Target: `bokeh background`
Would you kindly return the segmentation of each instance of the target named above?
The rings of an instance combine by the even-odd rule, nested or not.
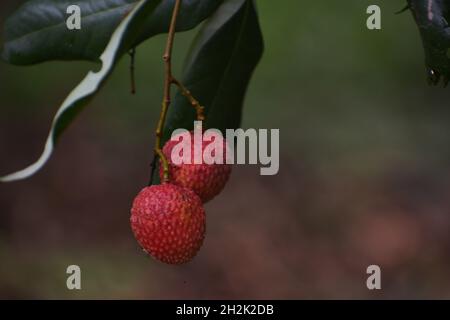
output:
[[[235,166],[231,180],[222,194],[207,205],[207,237],[203,248],[192,263],[179,267],[165,265],[145,256],[136,244],[129,226],[129,208],[134,196],[148,182],[154,135],[162,93],[162,54],[165,37],[159,35],[139,48],[137,56],[137,96],[129,95],[128,59],[124,58],[103,90],[64,135],[53,158],[43,170],[29,180],[0,186],[0,298],[143,298],[147,299],[268,298],[280,299],[345,298],[450,298],[450,88],[427,87],[421,40],[410,13],[393,15],[406,4],[403,0],[387,1],[358,0],[338,1],[269,1],[257,0],[266,46],[264,57],[255,74],[245,103],[243,128],[280,128],[280,173],[275,176],[259,176],[259,166]],[[0,61],[0,174],[23,168],[39,156],[54,113],[64,98],[94,64],[53,62],[30,67],[14,67]],[[174,61],[176,73],[180,75],[183,59],[196,30],[177,36]],[[82,269],[82,291],[66,290],[66,266],[77,263]],[[366,7],[378,3],[382,9],[382,31],[369,31],[366,27]],[[377,263],[382,269],[382,291],[369,291],[366,287],[366,267]],[[1,1],[0,24],[23,1]]]

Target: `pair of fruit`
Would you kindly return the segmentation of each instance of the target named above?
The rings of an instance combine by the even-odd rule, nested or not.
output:
[[[191,152],[191,164],[176,165],[171,162],[172,150],[178,142],[174,139],[167,142],[163,148],[163,152],[169,162],[169,182],[144,188],[135,198],[131,211],[131,228],[140,246],[149,254],[160,261],[170,264],[180,264],[188,262],[195,256],[202,245],[205,236],[206,226],[206,218],[203,204],[210,200],[222,191],[231,173],[231,166],[225,163],[226,149],[226,143],[224,143],[224,164],[194,164],[194,152]],[[203,140],[201,149],[202,151],[212,142]],[[192,151],[194,148],[194,137],[191,132],[191,141]],[[160,173],[161,178],[163,173],[161,168]]]

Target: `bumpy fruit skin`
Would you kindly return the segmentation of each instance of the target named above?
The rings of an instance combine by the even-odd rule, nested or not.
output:
[[[206,227],[205,212],[201,200],[195,193],[188,189],[167,183],[160,185],[156,185],[144,188],[135,198],[131,211],[131,227],[137,241],[146,252],[155,258],[167,264],[182,264],[188,262],[196,255],[202,244],[204,239]]]
[[[222,140],[224,148],[223,151],[223,164],[207,164],[203,162],[202,164],[194,164],[194,134],[190,131],[191,139],[191,159],[190,164],[185,164],[177,165],[171,162],[172,149],[179,143],[180,143],[178,139],[170,140],[164,145],[163,152],[169,163],[169,170],[170,182],[176,185],[188,188],[194,191],[201,199],[204,204],[209,201],[219,194],[224,188],[229,179],[233,167],[229,164],[226,164],[226,154],[228,147],[225,139]],[[212,142],[210,141],[203,141],[201,150],[202,154],[205,148]],[[163,169],[160,164],[160,177],[162,180],[163,174]]]

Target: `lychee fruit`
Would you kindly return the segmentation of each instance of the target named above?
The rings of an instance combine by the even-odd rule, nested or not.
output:
[[[188,189],[168,183],[165,183],[144,188],[135,198],[132,206],[130,221],[132,230],[137,241],[144,250],[153,257],[167,264],[182,264],[188,262],[195,256],[202,245],[204,239],[206,227],[205,212],[200,198],[192,191]]]
[[[232,169],[231,164],[226,164],[226,160],[228,149],[227,140],[220,136],[216,136],[215,139],[219,139],[219,141],[214,140],[210,141],[202,139],[201,147],[194,149],[194,133],[189,131],[190,137],[190,143],[191,151],[189,163],[174,164],[172,160],[172,152],[175,146],[181,143],[188,143],[189,139],[181,139],[181,134],[173,138],[166,143],[163,148],[163,152],[169,163],[169,174],[170,182],[176,185],[188,188],[194,191],[201,199],[204,204],[219,194],[224,188],[230,176]],[[218,163],[209,164],[203,161],[204,157],[215,157],[215,151],[204,153],[205,149],[213,142],[223,146],[223,152],[216,157],[223,158],[220,164]],[[198,164],[193,161],[197,150],[201,152],[200,157],[202,163]],[[160,164],[160,178],[163,179],[163,168]],[[183,157],[183,151],[177,156]],[[211,145],[209,149],[213,149]]]

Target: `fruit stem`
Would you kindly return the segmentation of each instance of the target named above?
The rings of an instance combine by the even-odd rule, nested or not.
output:
[[[161,144],[162,134],[168,109],[170,105],[171,101],[171,86],[173,82],[171,59],[176,28],[176,24],[180,9],[181,5],[181,0],[176,0],[169,29],[167,42],[165,50],[163,57],[165,68],[164,91],[164,95],[163,99],[161,112],[156,133],[156,139],[155,152],[161,160],[163,167],[163,176],[162,183],[169,182],[169,168],[168,161],[161,149]]]
[[[195,108],[197,116],[197,121],[203,121],[205,120],[204,111],[204,107],[200,104],[198,100],[196,100],[188,89],[180,82],[175,78],[172,77],[172,83],[176,85],[179,89],[182,95],[187,98],[191,105]]]
[[[163,178],[162,183],[168,182],[169,180],[169,166],[167,158],[166,158],[161,149],[161,145],[162,133],[163,128],[167,112],[170,101],[164,100],[162,104],[161,114],[156,132],[156,139],[155,152],[159,157],[161,160],[163,168]]]

